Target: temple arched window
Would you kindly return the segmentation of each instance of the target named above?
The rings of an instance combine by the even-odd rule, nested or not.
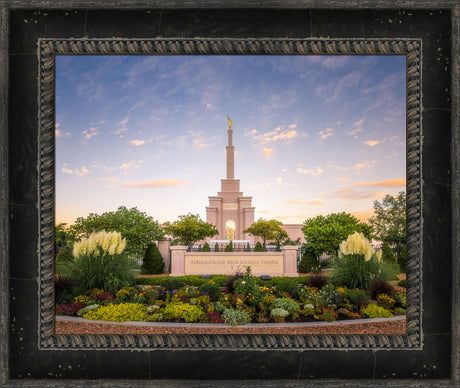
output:
[[[225,225],[225,238],[228,240],[234,240],[235,238],[236,223],[232,220],[228,220]]]

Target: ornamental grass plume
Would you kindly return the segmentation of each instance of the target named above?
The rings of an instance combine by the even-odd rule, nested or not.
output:
[[[339,255],[349,255],[360,254],[364,255],[365,262],[366,261],[370,260],[375,253],[375,251],[370,243],[367,238],[364,237],[363,233],[356,232],[348,236],[347,240],[342,241],[339,247]],[[380,255],[381,258],[381,252]]]
[[[333,265],[333,272],[331,280],[338,286],[344,286],[350,288],[368,288],[372,279],[380,278],[385,281],[397,279],[398,267],[385,263],[381,260],[382,254],[381,250],[375,252],[372,246],[362,233],[355,232],[340,244],[339,249],[339,256]]]
[[[126,239],[121,239],[121,233],[115,231],[113,232],[107,232],[104,230],[92,233],[88,238],[85,238],[74,244],[73,251],[73,255],[77,258],[87,255],[96,257],[101,256],[103,257],[107,255],[121,254],[124,250],[126,246]]]
[[[90,236],[75,243],[73,249],[74,260],[66,264],[63,270],[80,288],[82,292],[94,288],[100,288],[114,292],[122,287],[134,285],[134,276],[139,270],[138,265],[123,253],[126,246],[126,240],[122,238],[120,232],[107,232],[104,230],[97,232],[93,232]]]

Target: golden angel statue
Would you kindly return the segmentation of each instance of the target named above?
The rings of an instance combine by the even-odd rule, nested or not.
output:
[[[232,122],[232,121],[228,115],[227,113],[227,116],[229,124],[229,130],[231,130]]]

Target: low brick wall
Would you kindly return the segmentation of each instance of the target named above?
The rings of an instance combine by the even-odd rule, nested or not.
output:
[[[215,275],[219,274],[232,275],[238,272],[244,272],[247,266],[251,266],[251,272],[255,275],[286,276],[293,277],[298,276],[297,269],[297,246],[286,246],[282,247],[282,252],[186,252],[185,246],[171,246],[171,276],[198,275]]]

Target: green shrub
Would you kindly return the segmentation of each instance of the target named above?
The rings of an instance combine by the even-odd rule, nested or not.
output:
[[[228,252],[233,252],[233,245],[231,240],[230,243],[226,245],[225,250],[223,251]]]
[[[135,284],[138,285],[162,285],[162,283],[164,280],[170,278],[167,276],[163,276],[159,277],[137,277],[135,280]]]
[[[71,302],[75,296],[79,295],[80,291],[74,282],[69,276],[56,274],[54,278],[55,298],[55,302]]]
[[[252,306],[258,305],[260,298],[260,289],[256,280],[251,274],[251,268],[248,266],[244,275],[233,283],[234,293],[245,297],[248,304]]]
[[[67,262],[71,262],[74,258],[72,252],[72,247],[66,245],[66,246],[62,247],[57,254],[56,259],[55,266],[55,270],[56,274],[58,274],[62,273],[62,265]]]
[[[247,243],[244,250],[246,252],[250,252],[251,250],[249,242],[247,242]]]
[[[249,313],[247,311],[230,309],[224,309],[224,311],[221,316],[222,320],[223,318],[224,323],[234,326],[242,325],[247,324],[251,322],[251,317]]]
[[[203,245],[202,250],[202,252],[211,252],[211,249],[208,243],[207,242]]]
[[[155,243],[148,245],[145,253],[141,269],[141,274],[159,274],[163,273],[164,267],[164,262],[160,252],[158,248]]]
[[[406,271],[406,245],[404,245],[399,255],[398,259],[398,263],[401,271],[404,272]]]
[[[298,287],[299,283],[297,278],[289,278],[275,277],[277,278],[272,278],[271,282],[272,286],[275,286],[276,292],[276,293],[281,296],[282,294],[287,293],[293,297],[297,297],[297,295]]]
[[[349,255],[344,255],[336,259],[333,265],[333,273],[331,279],[332,282],[338,286],[344,286],[350,288],[368,288],[373,279],[379,278],[385,281],[397,279],[397,275],[398,271],[395,267],[396,263],[394,264],[386,263],[377,259],[375,256],[366,261],[363,254],[351,254]]]
[[[373,299],[377,299],[378,295],[383,294],[392,295],[394,291],[393,287],[388,283],[381,279],[375,279],[371,284],[369,289],[371,293]]]
[[[228,275],[211,275],[211,280],[216,283],[219,287],[223,287],[224,285],[224,284],[230,276]]]
[[[399,308],[395,308],[394,311],[395,315],[404,315],[406,314],[406,310],[403,308],[397,307]]]
[[[286,310],[282,308],[275,308],[271,310],[270,315],[276,322],[284,322],[285,319],[289,314],[290,313]]]
[[[259,242],[257,242],[254,248],[254,252],[265,252],[265,250],[261,243]]]
[[[171,290],[177,290],[185,286],[185,281],[180,277],[167,277],[169,278],[165,278],[161,283],[161,287],[162,286]]]
[[[403,279],[398,282],[398,286],[405,288],[406,288],[407,283],[406,279]]]
[[[183,276],[176,278],[182,280],[184,284],[184,285],[193,286],[197,287],[204,283],[208,281],[208,280],[199,275],[185,275],[187,276]]]
[[[134,284],[135,275],[138,271],[139,267],[135,262],[124,255],[114,255],[112,259],[105,257],[91,257],[85,255],[74,260],[66,265],[65,271],[68,275],[79,287],[81,293],[94,288],[98,288],[114,292],[123,287],[130,286]]]
[[[365,291],[367,290],[353,289],[347,289],[346,292],[345,296],[348,301],[352,304],[356,306],[359,306],[368,303],[370,299],[370,295]]]
[[[147,313],[145,305],[134,303],[124,303],[120,304],[111,304],[106,306],[102,306],[94,310],[89,311],[83,315],[83,318],[95,320],[113,321],[117,322],[132,321],[144,321]]]
[[[243,273],[241,272],[237,272],[236,274],[229,277],[225,281],[223,285],[225,287],[226,287],[228,292],[233,293],[234,293],[234,289],[235,281],[243,277]]]
[[[360,309],[361,313],[370,318],[387,318],[394,317],[392,313],[386,309],[380,306],[378,306],[374,304],[369,304],[369,305],[363,308]]]
[[[219,247],[218,243],[215,243],[214,248],[214,252],[219,252]]]
[[[277,298],[272,301],[271,306],[274,309],[283,309],[285,310],[294,318],[298,317],[300,310],[298,303],[294,300],[290,298]]]
[[[211,280],[204,283],[199,286],[199,289],[200,293],[208,295],[211,299],[211,300],[215,301],[219,299],[220,294],[220,290],[219,285],[215,283]]]
[[[167,305],[164,310],[163,314],[165,319],[177,321],[181,321],[182,320],[188,323],[197,322],[203,317],[204,313],[203,309],[199,306],[186,303],[179,302],[175,302]]]
[[[83,316],[84,315],[88,312],[99,308],[101,306],[98,304],[91,304],[77,311],[77,315],[79,316]]]
[[[298,268],[298,272],[301,273],[317,272],[320,268],[320,264],[315,254],[314,254],[309,246],[305,246],[303,250],[302,257],[299,263]]]
[[[396,262],[396,258],[393,252],[388,243],[384,242],[381,248],[382,252],[382,260],[385,262],[391,263],[395,263]]]
[[[328,283],[328,281],[326,277],[321,275],[316,275],[309,278],[307,283],[309,287],[314,287],[320,289]]]
[[[115,292],[122,287],[133,285],[135,276],[139,271],[139,266],[132,260],[126,256],[123,252],[126,243],[125,239],[121,239],[121,234],[117,232],[111,232],[102,231],[92,233],[89,237],[75,243],[73,250],[74,260],[63,263],[62,269],[64,273],[70,277],[79,287],[82,292],[95,288],[99,288],[113,292]]]

